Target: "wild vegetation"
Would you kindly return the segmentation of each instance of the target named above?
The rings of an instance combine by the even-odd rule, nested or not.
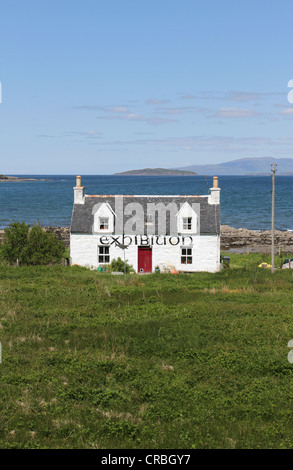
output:
[[[3,243],[0,248],[0,254],[2,259],[12,264],[12,263],[32,265],[44,265],[60,261],[65,251],[65,247],[64,242],[56,238],[54,233],[47,232],[38,224],[34,225],[30,230],[30,226],[22,222],[14,222],[4,230],[4,234]]]
[[[261,261],[270,261],[259,255],[231,255],[230,268],[218,273],[136,275],[118,276],[77,267],[49,266],[11,266],[3,262],[0,266],[0,338],[2,349],[0,400],[0,448],[127,448],[163,449],[222,448],[293,448],[293,365],[288,360],[288,342],[293,336],[293,270],[278,270],[274,273],[257,267]]]

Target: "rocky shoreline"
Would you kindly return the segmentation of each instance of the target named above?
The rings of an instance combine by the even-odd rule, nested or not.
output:
[[[221,225],[221,250],[235,252],[252,252],[271,253],[271,245],[272,239],[271,230],[263,231],[255,231],[242,228],[237,229],[226,225]],[[274,239],[275,247],[275,252],[277,253],[281,250],[288,253],[293,253],[293,232],[276,230]]]
[[[270,253],[271,249],[271,231],[255,231],[242,228],[237,229],[226,225],[221,225],[221,250],[235,252],[253,252]],[[277,254],[281,250],[287,253],[293,253],[293,232],[275,230],[275,250]],[[70,227],[45,227],[45,230],[55,233],[58,238],[64,241],[66,247],[69,248],[70,238]],[[0,230],[0,241],[2,241],[4,230]]]
[[[43,179],[45,178],[40,179],[32,178],[22,178],[14,176],[12,176],[0,175],[0,182],[16,182],[33,181],[51,181],[48,179]]]

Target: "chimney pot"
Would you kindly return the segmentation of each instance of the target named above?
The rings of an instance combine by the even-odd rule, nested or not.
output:
[[[84,189],[85,188],[81,186],[81,177],[82,176],[78,175],[76,177],[76,186],[72,189],[74,189],[74,204],[84,204],[85,202]]]
[[[220,204],[220,189],[218,186],[218,178],[219,177],[215,176],[213,178],[213,186],[210,190],[209,200],[209,204]]]
[[[81,187],[81,177],[82,176],[78,175],[76,177],[76,187]]]

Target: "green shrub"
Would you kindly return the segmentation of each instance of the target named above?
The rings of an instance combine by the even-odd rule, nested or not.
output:
[[[116,272],[124,272],[124,262],[119,256],[117,259],[113,259],[110,265],[110,270]],[[133,271],[133,267],[126,262],[125,263],[125,272],[128,273],[131,271]]]
[[[26,249],[27,263],[35,265],[42,264],[47,264],[56,262],[60,261],[64,252],[64,243],[58,239],[53,233],[44,231],[39,225],[34,225],[29,233],[28,242]]]
[[[18,261],[21,264],[35,265],[55,263],[61,260],[65,248],[63,242],[56,238],[56,237],[53,233],[47,232],[40,227],[40,225],[34,225],[30,231],[28,224],[15,222],[5,229],[2,250],[2,258],[10,263],[14,263]]]
[[[14,263],[18,259],[20,263],[25,262],[25,249],[28,242],[29,226],[23,222],[14,222],[9,227],[4,230],[4,234],[2,250],[2,258],[10,263]]]

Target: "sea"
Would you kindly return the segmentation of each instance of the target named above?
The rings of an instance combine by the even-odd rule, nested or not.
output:
[[[70,226],[73,203],[73,189],[76,179],[76,175],[12,175],[22,178],[30,178],[43,179],[47,181],[32,181],[0,182],[0,229],[4,228],[14,221],[24,222],[30,225],[37,223],[43,226],[65,227]],[[261,231],[271,229],[272,211],[272,176],[219,176],[219,186],[221,190],[221,224],[237,228],[245,228]],[[207,195],[213,183],[213,176],[168,176],[82,175],[82,184],[85,188],[85,194],[128,195]],[[279,230],[288,230],[293,231],[293,176],[276,175],[275,182],[275,228]]]

